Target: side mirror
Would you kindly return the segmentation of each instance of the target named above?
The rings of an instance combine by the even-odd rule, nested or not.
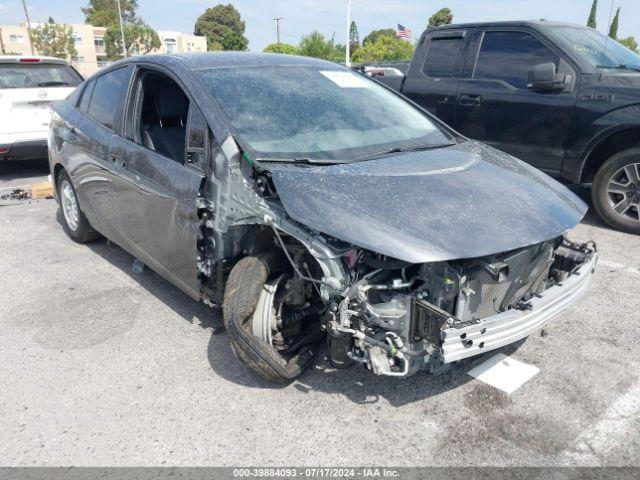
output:
[[[566,74],[557,74],[556,64],[552,63],[537,64],[529,71],[527,88],[536,91],[556,91],[564,89],[569,82],[570,76]]]

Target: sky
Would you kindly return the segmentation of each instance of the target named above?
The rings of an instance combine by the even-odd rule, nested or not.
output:
[[[346,31],[346,0],[138,0],[140,17],[157,30],[166,30],[192,33],[195,20],[205,9],[219,3],[232,3],[240,12],[246,23],[246,35],[249,40],[249,50],[260,51],[267,45],[275,42],[276,36],[273,18],[281,16],[281,42],[297,44],[302,35],[317,30],[341,43],[345,43]],[[454,23],[500,20],[521,20],[544,19],[582,24],[586,23],[593,0],[352,0],[352,19],[356,21],[361,39],[373,29],[395,27],[398,22],[413,30],[416,39],[426,26],[429,17],[440,8],[448,6],[454,14]],[[84,17],[80,9],[87,4],[89,0],[26,0],[32,22],[46,21],[50,15],[58,23],[83,23]],[[600,0],[597,22],[599,31],[608,32],[609,12],[612,1],[614,8],[622,7],[618,37],[635,36],[640,42],[640,18],[637,0]],[[24,21],[24,14],[20,0],[0,0],[0,24],[18,24]]]

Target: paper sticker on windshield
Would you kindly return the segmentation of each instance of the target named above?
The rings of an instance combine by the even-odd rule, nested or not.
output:
[[[369,84],[365,80],[361,78],[357,75],[347,71],[320,71],[321,74],[330,80],[337,85],[342,88],[369,88]]]

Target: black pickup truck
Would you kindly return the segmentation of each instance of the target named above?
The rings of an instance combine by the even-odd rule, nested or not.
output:
[[[640,233],[640,56],[589,27],[543,21],[503,22],[450,25],[429,29],[423,33],[405,77],[377,76],[378,80],[397,90],[466,136],[487,143],[527,162],[565,183],[591,186],[594,207],[606,223],[624,231]]]

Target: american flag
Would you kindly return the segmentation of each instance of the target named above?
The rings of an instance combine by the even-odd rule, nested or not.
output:
[[[398,23],[397,26],[397,30],[396,34],[398,38],[403,38],[407,40],[411,40],[412,36],[412,30]]]

